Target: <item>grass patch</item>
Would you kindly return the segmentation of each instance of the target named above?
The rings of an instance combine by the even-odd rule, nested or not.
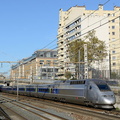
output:
[[[119,111],[120,111],[120,108],[116,107],[116,110]]]

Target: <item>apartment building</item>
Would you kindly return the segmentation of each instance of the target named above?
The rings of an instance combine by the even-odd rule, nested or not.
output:
[[[68,46],[71,41],[79,39],[84,39],[84,36],[90,31],[95,30],[97,38],[100,40],[105,41],[106,47],[108,54],[108,56],[100,63],[99,64],[97,60],[93,65],[94,69],[98,69],[105,70],[109,71],[109,70],[113,71],[118,72],[120,68],[120,7],[114,6],[114,9],[112,10],[104,10],[104,6],[103,5],[99,5],[98,8],[98,10],[86,10],[86,7],[84,6],[76,6],[72,7],[66,11],[64,11],[61,9],[60,8],[59,15],[59,25],[57,39],[58,37],[58,61],[60,69],[59,70],[59,74],[64,75],[66,71],[70,71],[74,73],[75,72],[74,68],[74,64],[69,64],[70,62],[68,51]],[[105,74],[107,74],[107,78],[111,77],[109,72]]]
[[[57,61],[57,52],[56,50],[44,49],[40,49],[42,50],[38,50],[33,53],[32,56],[23,59],[16,64],[11,67],[11,78],[14,79],[55,79],[56,73],[58,72]]]

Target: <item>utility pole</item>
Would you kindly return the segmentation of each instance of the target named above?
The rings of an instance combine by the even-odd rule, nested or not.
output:
[[[17,85],[17,100],[19,100],[19,84],[18,86],[19,82],[18,84],[18,79],[16,79],[16,72],[15,75],[15,80],[17,83],[16,87]],[[20,63],[17,61],[0,61],[1,64],[6,63],[10,63],[8,64],[13,63]],[[18,76],[20,79],[21,74],[20,71],[21,73],[20,65],[18,70],[19,72]]]
[[[30,84],[34,83],[33,82],[33,70],[31,65],[30,67]]]
[[[18,79],[16,79],[16,72],[15,75],[15,80],[17,83],[17,102],[19,99],[19,90]]]
[[[80,79],[80,49],[79,51],[79,58],[78,56],[79,62],[78,73],[78,79]]]
[[[87,48],[87,44],[84,44],[84,79],[88,79],[88,59]]]
[[[42,63],[39,64],[41,65],[40,68],[41,72],[40,73],[40,78],[42,81]]]

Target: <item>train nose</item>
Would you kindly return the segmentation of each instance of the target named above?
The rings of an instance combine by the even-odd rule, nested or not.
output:
[[[104,104],[115,104],[116,100],[114,95],[103,95],[103,100]]]

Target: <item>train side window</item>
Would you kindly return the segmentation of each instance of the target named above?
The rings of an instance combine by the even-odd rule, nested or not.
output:
[[[92,87],[92,86],[90,86],[89,88],[91,91]]]
[[[71,80],[70,85],[77,84],[85,84],[85,81],[72,81]]]

